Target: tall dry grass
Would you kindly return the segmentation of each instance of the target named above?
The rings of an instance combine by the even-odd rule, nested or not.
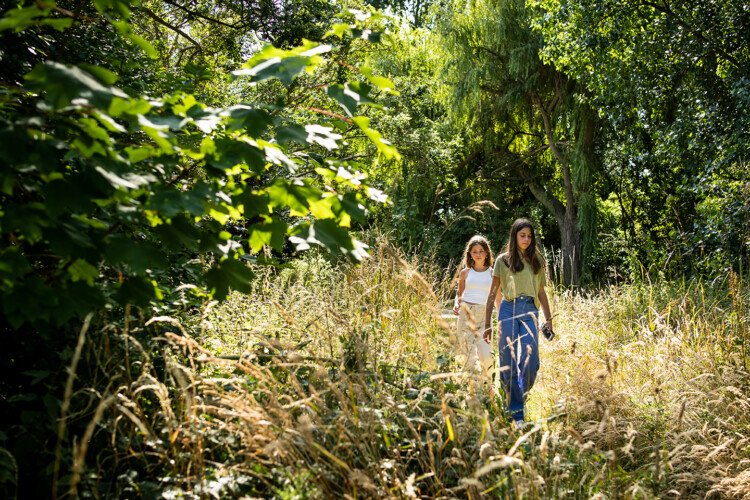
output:
[[[557,294],[554,298],[560,341],[543,346],[543,360],[547,366],[530,401],[536,415],[562,413],[561,426],[576,430],[585,446],[607,455],[611,472],[605,482],[608,495],[634,497],[639,490],[658,497],[691,498],[750,498],[750,398],[747,351],[748,335],[748,287],[733,273],[724,284],[714,288],[698,282],[684,284],[613,286],[590,295]]]
[[[700,285],[612,287],[589,295],[560,292],[553,295],[558,340],[542,345],[542,371],[527,406],[534,421],[520,431],[508,426],[499,396],[475,389],[461,369],[453,323],[440,313],[452,290],[446,272],[398,254],[384,239],[373,244],[373,257],[361,266],[334,265],[313,254],[276,274],[265,274],[251,294],[239,295],[182,318],[152,318],[146,328],[160,332],[147,350],[130,330],[109,333],[132,353],[127,370],[115,373],[97,394],[99,402],[73,458],[73,473],[62,480],[72,494],[143,496],[150,492],[167,497],[196,498],[268,497],[291,498],[664,498],[750,498],[750,444],[748,440],[747,289],[736,277],[717,293]],[[83,397],[84,387],[71,397]]]

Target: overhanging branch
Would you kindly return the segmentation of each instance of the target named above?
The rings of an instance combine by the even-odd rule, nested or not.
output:
[[[233,29],[241,27],[242,23],[238,22],[231,24],[222,21],[205,15],[198,12],[190,9],[172,0],[164,0],[164,2],[175,7],[192,16],[202,19],[206,21],[224,26]]]
[[[137,8],[145,13],[149,17],[158,23],[164,26],[177,33],[192,43],[196,47],[199,52],[202,52],[203,50],[202,46],[194,39],[178,27],[162,19],[156,14],[152,11],[146,7],[141,6]]]

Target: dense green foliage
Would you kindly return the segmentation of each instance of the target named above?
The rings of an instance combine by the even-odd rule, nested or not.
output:
[[[298,123],[284,111],[284,99],[272,105],[242,104],[220,109],[197,102],[194,96],[179,90],[162,97],[133,94],[114,86],[117,76],[101,66],[44,61],[24,76],[24,86],[5,94],[2,139],[3,237],[8,243],[2,254],[4,314],[14,327],[47,322],[60,325],[97,307],[132,304],[144,307],[186,283],[205,284],[206,292],[222,300],[230,289],[247,290],[253,275],[241,259],[250,260],[266,245],[281,252],[287,232],[298,249],[318,244],[357,260],[363,258],[363,246],[348,237],[345,228],[365,216],[365,203],[381,195],[360,183],[361,177],[350,164],[327,155],[339,148],[345,123],[340,119],[324,124]],[[267,45],[232,75],[255,83],[274,78],[289,88],[298,74],[315,72],[332,46],[306,42],[301,48],[285,51]],[[354,124],[387,155],[395,154],[363,120],[355,116],[357,103],[368,100],[370,85],[361,82],[328,87],[327,94],[342,103]],[[319,180],[306,180],[297,175],[302,170],[317,172]],[[28,302],[47,304],[43,311],[28,310]],[[7,29],[13,29],[12,19],[25,15],[22,10],[8,17]],[[232,234],[232,221],[240,221],[241,231]],[[302,219],[311,213],[315,221]]]
[[[747,131],[750,117],[750,51],[750,19],[746,2],[723,1],[677,4],[662,1],[612,2],[551,1],[531,2],[542,11],[535,22],[545,38],[543,57],[586,87],[586,98],[606,121],[605,177],[614,195],[622,238],[628,238],[628,247],[642,263],[657,263],[660,268],[695,274],[725,271],[727,265],[747,267],[747,157],[750,141]]]
[[[81,320],[97,310],[127,319],[132,307],[147,315],[175,314],[213,298],[223,300],[231,290],[249,291],[255,276],[248,263],[268,264],[291,251],[320,246],[357,262],[366,255],[366,246],[350,236],[349,228],[364,221],[369,206],[386,199],[382,192],[364,184],[361,166],[337,155],[354,129],[385,159],[398,154],[358,113],[359,104],[374,104],[369,95],[373,88],[388,92],[391,84],[365,68],[354,82],[339,78],[329,85],[303,86],[297,80],[317,80],[338,63],[339,50],[329,42],[350,46],[373,37],[359,26],[339,23],[326,44],[303,40],[300,47],[285,50],[266,44],[232,72],[230,92],[245,88],[249,98],[224,107],[199,102],[200,73],[187,82],[179,75],[200,72],[193,62],[176,71],[155,62],[159,52],[133,29],[131,20],[147,6],[131,11],[127,2],[97,2],[79,14],[53,4],[24,6],[6,12],[0,24],[8,67],[0,107],[0,182],[2,205],[0,216],[0,287],[4,336],[9,339],[1,359],[9,374],[2,382],[4,429],[51,420],[28,433],[28,439],[14,439],[13,454],[21,458],[46,431],[53,430],[60,400],[50,394],[41,399],[27,386],[46,378],[54,389],[61,362],[67,364]],[[301,94],[320,103],[303,115],[297,111]],[[25,400],[28,414],[19,421],[9,405]],[[269,89],[276,93],[273,99],[262,98]],[[49,455],[40,453],[40,463],[49,462]],[[341,107],[347,116],[328,110]]]
[[[528,189],[556,220],[561,235],[562,277],[566,284],[580,283],[582,265],[588,268],[594,249],[596,222],[597,173],[600,162],[598,146],[599,122],[586,103],[581,103],[582,87],[551,65],[542,63],[539,53],[544,43],[543,37],[531,28],[533,11],[522,2],[491,2],[474,2],[465,8],[460,2],[448,13],[441,29],[448,54],[442,71],[449,87],[452,110],[459,124],[468,128],[475,158],[471,166],[480,168],[481,177],[502,182],[512,178]]]
[[[381,57],[379,64],[397,82],[405,78],[401,93],[412,97],[394,102],[389,116],[404,123],[412,136],[424,127],[417,152],[404,149],[402,170],[391,172],[394,199],[402,193],[407,200],[392,220],[400,234],[439,236],[438,252],[445,264],[472,232],[486,233],[497,247],[504,242],[508,223],[516,216],[531,216],[542,229],[544,247],[563,254],[552,259],[561,267],[579,258],[581,283],[601,282],[611,277],[638,280],[647,273],[669,277],[715,275],[748,266],[747,156],[748,85],[746,39],[749,22],[742,3],[717,2],[700,12],[683,5],[672,13],[666,3],[642,2],[601,6],[594,2],[489,1],[448,3],[437,9],[433,31],[400,29],[393,53]],[[486,210],[472,221],[459,218],[471,204],[481,200],[491,200],[498,209]],[[445,167],[432,166],[418,179],[403,174],[413,167],[440,158],[448,159]],[[408,136],[399,130],[393,141]]]

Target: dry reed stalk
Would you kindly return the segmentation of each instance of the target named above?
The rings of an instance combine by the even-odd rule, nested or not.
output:
[[[90,323],[93,317],[93,313],[89,313],[85,318],[79,334],[78,340],[70,366],[68,370],[68,376],[61,405],[57,433],[57,440],[55,452],[55,459],[53,467],[52,496],[53,500],[57,498],[57,493],[59,477],[63,437],[65,431],[67,412],[70,406],[76,369],[79,361]]]
[[[77,497],[77,487],[83,469],[83,465],[88,447],[89,443],[97,425],[101,420],[105,412],[116,400],[115,396],[110,396],[101,400],[96,409],[93,417],[87,426],[78,446],[74,448],[74,460],[72,470],[72,475],[69,486],[68,495],[73,498]]]

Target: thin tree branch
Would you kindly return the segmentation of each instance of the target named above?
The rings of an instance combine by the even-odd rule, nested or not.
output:
[[[94,18],[74,13],[71,11],[55,5],[52,8],[52,9],[63,14],[64,15],[75,19],[84,20],[92,22],[98,22],[102,20],[100,19]],[[34,3],[41,9],[45,9],[45,5],[38,0]]]
[[[339,114],[324,110],[314,107],[307,107],[304,109],[306,109],[322,114],[336,118],[341,119],[341,120],[349,123],[353,123],[353,120],[350,119]]]
[[[505,148],[509,148],[510,146],[516,138],[516,137],[521,136],[528,136],[537,138],[541,139],[542,137],[541,135],[529,132],[527,132],[519,130],[514,130],[513,134],[506,144],[504,146]],[[547,147],[546,145],[545,148]],[[527,155],[522,155],[525,156]]]
[[[561,97],[562,93],[560,78],[561,80],[560,74],[556,74],[554,79],[555,81],[555,94],[553,98],[547,108],[547,113],[551,115],[554,109]]]
[[[162,19],[152,11],[145,7],[142,6],[137,8],[146,14],[155,21],[160,24],[168,28],[182,36],[192,43],[201,53],[203,50],[202,46],[195,40],[178,27],[173,25]]]
[[[188,9],[188,8],[172,0],[164,0],[164,2],[173,6],[192,16],[202,19],[206,21],[224,26],[230,28],[235,29],[242,26],[242,23],[238,22],[231,24],[222,21],[214,18],[209,17],[196,11]]]
[[[476,46],[473,48],[482,50],[492,55],[502,62],[504,63],[505,59],[503,55],[487,47],[481,46]]]
[[[546,145],[537,149],[522,156],[507,149],[501,150],[496,150],[495,153],[498,157],[506,159],[504,163],[504,167],[513,169],[530,190],[537,200],[541,202],[550,213],[554,215],[559,224],[562,220],[566,209],[565,205],[553,195],[542,184],[538,182],[538,176],[533,174],[533,168],[527,163],[526,159],[531,157],[548,148]]]
[[[339,161],[349,161],[357,159],[364,158],[372,157],[375,155],[375,151],[371,153],[367,154],[354,155],[343,158],[339,158]]]
[[[568,164],[564,157],[555,144],[554,137],[552,130],[550,117],[545,109],[541,100],[537,94],[532,92],[531,95],[533,104],[536,106],[541,115],[546,137],[551,150],[557,159],[564,167]]]
[[[556,158],[561,164],[563,171],[565,198],[566,196],[567,210],[570,215],[574,215],[575,203],[571,174],[569,165],[555,143],[549,115],[546,111],[538,95],[532,92],[531,95],[533,103],[539,111],[543,121],[546,137],[551,150]]]

